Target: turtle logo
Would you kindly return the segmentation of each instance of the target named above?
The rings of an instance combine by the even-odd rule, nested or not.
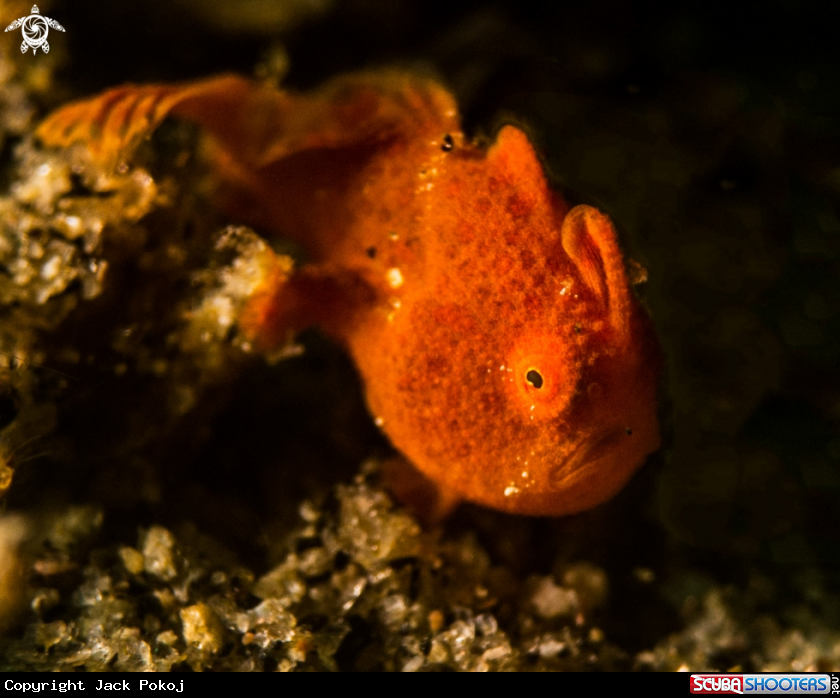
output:
[[[63,32],[66,31],[59,23],[52,19],[41,15],[37,5],[33,5],[30,15],[16,20],[5,29],[6,33],[21,27],[23,38],[20,51],[25,54],[30,46],[33,50],[33,55],[37,53],[38,48],[42,49],[45,54],[49,52],[49,45],[47,41],[47,36],[50,28]]]

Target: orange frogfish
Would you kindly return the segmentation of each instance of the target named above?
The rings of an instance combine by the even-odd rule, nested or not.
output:
[[[308,95],[284,91],[230,75],[182,85],[125,86],[58,110],[35,133],[45,146],[66,147],[81,141],[102,168],[127,162],[137,146],[167,115],[196,123],[209,138],[220,206],[229,216],[299,242],[309,254],[305,264],[269,275],[240,318],[240,328],[264,350],[277,349],[297,330],[316,325],[348,349],[361,375],[370,412],[398,450],[435,485],[444,508],[463,499],[508,512],[533,515],[565,515],[591,508],[613,496],[660,443],[655,407],[660,354],[651,323],[633,294],[613,224],[606,215],[585,204],[571,208],[549,187],[543,166],[524,132],[505,125],[488,148],[468,141],[462,132],[454,98],[434,80],[402,72],[380,71],[340,77]]]

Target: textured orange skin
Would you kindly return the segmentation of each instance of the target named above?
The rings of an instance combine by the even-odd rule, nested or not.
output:
[[[214,138],[220,202],[231,214],[301,242],[311,258],[291,275],[275,274],[254,297],[239,323],[264,350],[279,346],[291,332],[317,324],[348,348],[363,378],[369,409],[396,447],[439,488],[446,503],[464,499],[508,512],[537,515],[573,514],[613,497],[659,443],[655,396],[660,354],[648,319],[631,292],[611,220],[589,206],[570,207],[549,189],[543,169],[524,132],[506,125],[488,150],[464,141],[452,96],[434,81],[402,73],[379,72],[343,77],[307,96],[281,92],[230,75],[181,86],[128,86],[58,111],[36,133],[46,145],[63,146],[82,140],[101,165],[116,165],[169,113],[197,122]]]

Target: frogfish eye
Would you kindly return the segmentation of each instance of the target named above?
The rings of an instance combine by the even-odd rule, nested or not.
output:
[[[550,418],[557,415],[565,409],[575,392],[579,373],[579,359],[575,352],[576,347],[564,341],[562,336],[542,335],[524,336],[513,348],[498,376],[509,385],[509,396],[519,412],[529,422]]]

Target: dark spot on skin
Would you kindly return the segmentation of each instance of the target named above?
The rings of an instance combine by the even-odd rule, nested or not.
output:
[[[531,269],[536,263],[536,257],[532,251],[523,248],[520,252],[520,258],[521,264],[523,269],[527,271]]]
[[[561,262],[561,256],[553,250],[548,255],[543,257],[543,262],[549,275],[555,276],[561,273],[563,269],[563,266]]]
[[[529,315],[533,316],[537,316],[542,312],[543,306],[543,301],[539,294],[533,293],[528,293],[523,300],[523,306]]]
[[[528,217],[531,213],[533,209],[533,204],[530,199],[517,192],[515,192],[507,197],[506,208],[510,215],[516,220],[520,220]]]
[[[450,134],[446,134],[443,138],[443,141],[441,145],[441,151],[448,152],[452,150],[454,146],[453,140]]]
[[[543,379],[541,375],[538,371],[532,369],[527,372],[526,376],[526,380],[537,389],[541,389],[543,385]]]
[[[488,214],[492,207],[492,201],[489,197],[485,196],[479,196],[472,202],[477,212],[483,214]]]
[[[633,433],[632,429],[628,427],[628,428],[625,429],[625,433],[629,436]]]
[[[374,259],[376,257],[377,251],[376,247],[372,246],[366,249],[366,254],[370,259]]]

